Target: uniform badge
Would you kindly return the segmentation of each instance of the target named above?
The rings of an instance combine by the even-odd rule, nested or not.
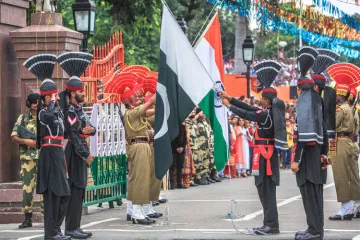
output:
[[[73,118],[73,120],[70,116],[69,114],[67,119],[69,123],[71,126],[75,124],[77,120],[76,121],[76,117]]]

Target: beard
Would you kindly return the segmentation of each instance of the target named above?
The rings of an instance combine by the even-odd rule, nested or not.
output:
[[[75,95],[75,99],[77,102],[78,103],[83,103],[84,102],[85,96],[79,97],[81,96]]]

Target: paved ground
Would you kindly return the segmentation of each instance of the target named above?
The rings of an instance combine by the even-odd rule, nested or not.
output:
[[[160,205],[156,210],[164,213],[168,208],[169,212],[168,223],[164,222],[165,218],[158,221],[158,225],[150,227],[137,227],[126,221],[126,204],[109,210],[106,205],[101,209],[93,206],[90,210],[90,214],[83,217],[83,228],[94,233],[93,239],[225,239],[294,239],[295,232],[306,228],[306,223],[304,211],[294,175],[288,170],[281,170],[281,185],[277,191],[281,235],[261,237],[246,234],[246,228],[261,226],[263,217],[253,178],[226,180],[221,183],[183,190],[174,190],[161,193],[169,199],[169,203]],[[329,174],[328,183],[325,187],[324,193],[325,205],[325,239],[360,239],[360,219],[347,222],[329,222],[326,217],[337,212],[339,205],[336,201],[335,190],[332,179],[332,174]],[[0,225],[0,239],[41,239],[43,231],[41,225],[37,225],[31,229],[22,231],[17,230],[17,224]],[[236,218],[233,222],[227,218],[232,205],[234,209],[233,218]],[[231,203],[231,199],[235,199],[235,203]],[[237,216],[243,214],[242,219]]]

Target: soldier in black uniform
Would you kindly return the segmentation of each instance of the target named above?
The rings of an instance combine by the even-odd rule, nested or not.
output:
[[[90,154],[86,139],[96,134],[96,129],[90,124],[88,119],[81,106],[85,99],[84,83],[79,78],[84,72],[88,64],[84,64],[82,56],[88,57],[88,54],[84,53],[72,53],[62,55],[60,63],[64,62],[68,63],[67,67],[62,65],[65,71],[69,74],[77,74],[72,76],[71,76],[67,83],[65,91],[60,94],[61,98],[61,106],[64,110],[65,120],[65,127],[68,140],[65,151],[66,160],[69,171],[69,186],[71,190],[71,194],[65,220],[65,235],[69,236],[75,239],[85,239],[92,236],[92,233],[83,231],[80,227],[82,212],[82,204],[86,187],[87,186],[88,168],[94,157]],[[76,59],[72,56],[76,54]]]
[[[307,219],[308,229],[304,231],[297,232],[294,238],[299,240],[312,239],[323,239],[324,216],[323,209],[323,180],[324,182],[322,161],[327,162],[327,147],[323,148],[325,131],[324,127],[323,110],[323,106],[322,99],[319,93],[314,90],[315,82],[305,76],[319,54],[316,49],[309,47],[304,47],[299,50],[298,65],[300,68],[301,76],[298,81],[299,97],[296,104],[297,117],[294,132],[295,145],[294,150],[294,161],[291,166],[292,171],[296,173],[297,184],[300,190]]]
[[[262,92],[262,103],[263,109],[252,106],[230,97],[224,92],[219,92],[223,99],[223,104],[232,112],[242,118],[251,121],[257,122],[257,127],[255,135],[255,143],[253,157],[252,173],[255,177],[255,184],[257,188],[260,200],[263,207],[264,215],[263,226],[258,228],[253,229],[255,234],[259,235],[278,234],[279,229],[278,215],[276,197],[276,186],[279,186],[279,166],[276,148],[287,150],[285,119],[285,106],[284,102],[277,98],[277,92],[274,88],[270,87],[282,66],[273,61],[264,61],[254,67],[258,78],[265,87]]]
[[[50,79],[56,62],[56,56],[49,54],[39,54],[28,59],[24,64],[37,78],[43,81],[40,87],[40,91],[41,97],[38,105],[37,132],[37,147],[40,151],[38,165],[36,188],[36,194],[43,194],[44,208],[44,228],[45,232],[44,239],[63,240],[71,239],[70,237],[64,236],[61,232],[60,227],[64,219],[70,194],[70,191],[67,178],[67,168],[63,149],[64,139],[64,132],[63,115],[58,105],[58,90],[56,84]]]

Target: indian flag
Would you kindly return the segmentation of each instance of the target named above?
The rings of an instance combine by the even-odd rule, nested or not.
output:
[[[211,121],[215,136],[215,153],[216,165],[218,169],[223,169],[227,160],[227,138],[224,134],[227,129],[222,129],[226,121],[226,115],[219,115],[222,119],[218,119],[218,111],[220,113],[221,109],[225,110],[221,105],[221,101],[215,89],[221,88],[221,82],[217,83],[215,79],[221,80],[219,68],[216,66],[217,74],[209,72],[204,66],[204,61],[207,61],[210,67],[211,61],[216,67],[214,51],[212,56],[208,52],[208,59],[201,61],[199,56],[195,53],[191,45],[178,24],[172,16],[167,7],[164,7],[162,18],[160,48],[160,55],[159,72],[156,99],[155,132],[155,140],[154,144],[155,152],[155,171],[157,179],[162,179],[165,174],[170,167],[173,161],[171,143],[179,134],[179,126],[187,117],[195,106],[199,105]],[[218,76],[214,79],[213,81],[212,76]]]
[[[223,169],[228,159],[229,140],[228,119],[227,109],[222,105],[221,98],[217,92],[219,89],[224,90],[223,84],[224,72],[221,37],[220,24],[218,13],[216,13],[209,23],[203,34],[198,41],[195,47],[195,51],[200,60],[213,80],[215,80],[215,88],[208,92],[205,98],[201,101],[199,105],[203,110],[206,116],[210,119],[212,128],[214,133],[214,157],[216,166],[218,170]]]

